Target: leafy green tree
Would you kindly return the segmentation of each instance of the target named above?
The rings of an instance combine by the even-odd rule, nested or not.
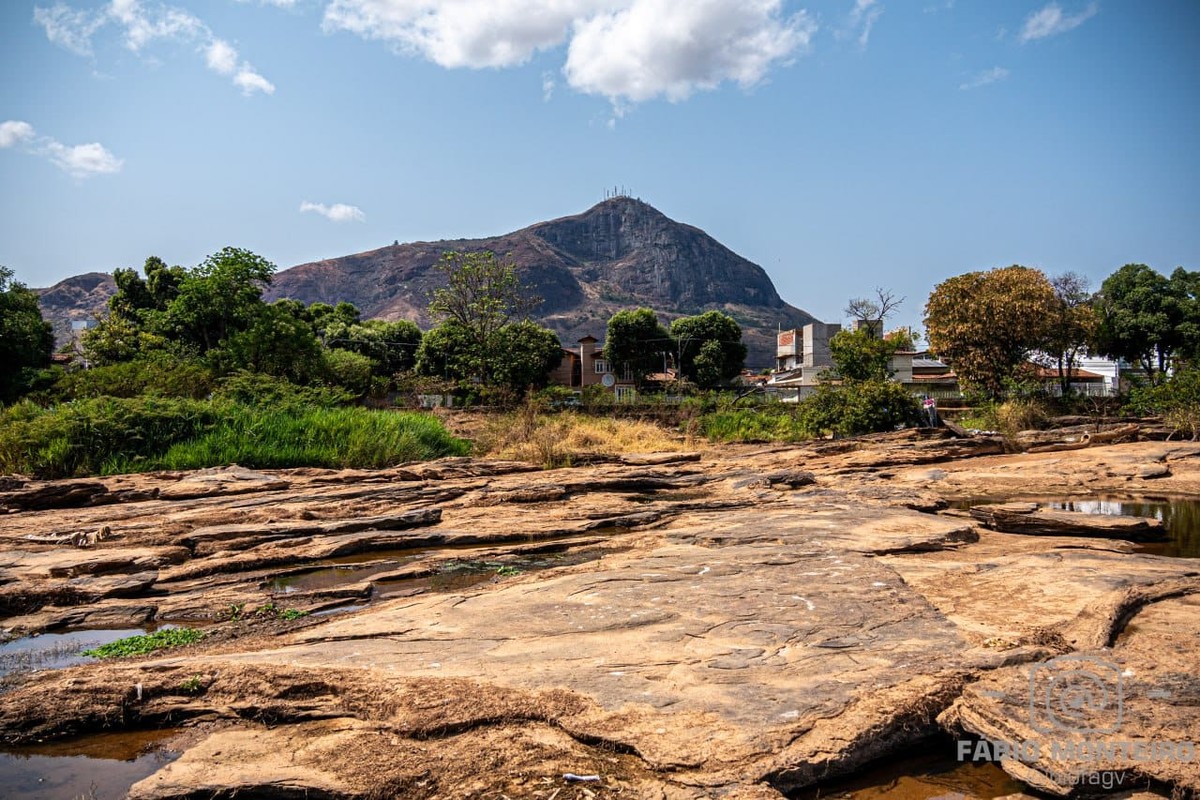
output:
[[[1053,287],[1041,271],[1017,265],[968,273],[950,278],[936,286],[926,305],[924,322],[931,348],[951,365],[967,388],[978,388],[994,398],[1002,393],[1006,381],[1012,379],[1017,369],[1033,351],[1045,343],[1056,303]]]
[[[422,332],[415,323],[405,320],[391,322],[380,320],[368,320],[363,322],[348,324],[342,321],[334,321],[325,328],[325,344],[332,349],[348,350],[371,358],[376,364],[376,374],[390,377],[400,372],[411,370],[415,362],[417,349],[422,339]]]
[[[54,339],[51,325],[44,321],[38,303],[37,295],[19,282],[13,280],[14,271],[0,265],[0,402],[10,402],[24,392],[39,369],[48,365],[53,351]]]
[[[491,251],[476,252],[445,252],[434,268],[446,277],[447,286],[435,290],[429,306],[430,315],[440,321],[450,321],[475,334],[477,340],[487,348],[500,328],[525,314],[541,302],[540,298],[530,296],[519,281],[516,263],[509,258],[500,259]]]
[[[1073,272],[1068,272],[1049,279],[1054,290],[1055,300],[1043,351],[1057,368],[1062,395],[1070,393],[1070,376],[1080,357],[1094,337],[1096,329],[1096,319],[1086,277]]]
[[[317,333],[328,341],[330,328],[336,325],[347,327],[360,323],[361,312],[357,307],[348,302],[340,302],[335,306],[318,302],[307,306],[305,314]]]
[[[668,331],[658,320],[653,310],[646,308],[616,312],[608,321],[604,353],[614,372],[628,369],[637,384],[644,384],[645,376],[661,367],[664,353],[674,353],[676,344]]]
[[[472,332],[453,321],[448,321],[424,334],[416,353],[415,371],[420,375],[464,382],[469,382],[481,374],[483,354]]]
[[[843,330],[834,335],[830,340],[830,352],[838,377],[848,381],[884,381],[890,377],[889,364],[898,347],[895,339],[875,337],[875,331],[868,327],[857,330]]]
[[[677,363],[681,377],[692,381],[702,388],[711,388],[727,382],[740,374],[744,366],[747,349],[742,342],[742,331],[737,322],[730,316],[719,311],[712,310],[698,315],[676,319],[671,323],[670,335],[676,342]]]
[[[358,396],[367,394],[371,389],[373,375],[379,372],[377,363],[369,357],[353,351],[341,349],[331,349],[324,352],[324,373],[327,380],[338,386],[343,387]]]
[[[181,344],[193,346],[201,353],[214,349],[233,334],[247,330],[257,323],[264,305],[261,297],[263,285],[270,283],[275,267],[269,261],[247,250],[227,247],[208,258],[181,280],[177,296],[167,306],[163,323],[168,333]]]
[[[558,367],[563,358],[563,350],[557,334],[530,321],[523,321],[509,324],[501,328],[497,337],[497,346],[492,356],[494,363],[492,374],[495,383],[508,388],[515,393],[520,393],[530,387],[540,388],[546,385],[550,371]]]
[[[1105,279],[1095,299],[1098,321],[1096,340],[1097,350],[1104,355],[1140,364],[1154,384],[1161,381],[1174,357],[1195,358],[1200,342],[1200,274],[1179,268],[1168,278],[1144,264],[1127,264]]]
[[[208,351],[210,360],[217,364],[221,373],[243,370],[280,377],[299,384],[307,383],[319,375],[324,362],[320,343],[307,322],[295,316],[287,305],[268,305],[260,303],[248,317],[245,328],[229,333],[220,340],[220,346]]]
[[[1170,285],[1179,302],[1181,319],[1178,327],[1179,341],[1179,349],[1176,354],[1176,361],[1183,361],[1192,369],[1200,368],[1200,271],[1189,271],[1179,267],[1170,275]]]

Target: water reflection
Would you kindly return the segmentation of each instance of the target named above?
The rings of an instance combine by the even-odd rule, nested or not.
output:
[[[124,797],[132,785],[152,774],[165,764],[177,758],[179,754],[162,749],[163,743],[176,734],[174,730],[105,734],[64,741],[13,748],[0,753],[0,792],[6,800],[66,800],[73,798],[108,800]]]

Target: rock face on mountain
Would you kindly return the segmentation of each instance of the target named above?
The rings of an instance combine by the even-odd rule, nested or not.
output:
[[[584,213],[537,224],[511,234],[485,239],[405,243],[349,256],[300,265],[279,273],[267,294],[270,299],[288,297],[308,302],[353,302],[369,317],[392,319],[407,318],[429,325],[425,310],[431,291],[442,283],[433,266],[443,252],[488,250],[509,255],[519,265],[522,281],[544,300],[535,313],[540,322],[555,330],[567,347],[586,334],[603,338],[608,317],[618,309],[651,306],[666,320],[715,308],[730,314],[742,325],[750,352],[748,364],[759,367],[773,364],[775,330],[811,323],[813,316],[782,301],[764,269],[734,253],[701,230],[673,221],[646,203],[626,197],[606,200]]]
[[[60,344],[70,339],[72,321],[88,320],[105,312],[109,298],[117,291],[112,274],[91,272],[68,278],[49,288],[33,290],[39,294],[39,302],[44,318],[53,324],[56,341]]]
[[[306,302],[353,302],[367,318],[411,319],[426,327],[432,323],[425,311],[433,290],[445,283],[433,267],[444,252],[490,250],[514,259],[523,282],[544,300],[534,313],[539,322],[555,330],[567,347],[589,334],[603,339],[608,318],[618,310],[642,306],[654,308],[665,321],[715,308],[730,314],[741,324],[749,351],[748,367],[773,366],[776,329],[803,326],[815,318],[781,300],[765,270],[726,248],[702,230],[673,221],[643,201],[616,196],[580,214],[540,223],[512,233],[491,238],[399,244],[343,257],[302,264],[278,273],[265,294],[267,299],[292,298]],[[53,322],[60,343],[70,335],[70,321],[103,313],[115,287],[111,275],[88,272],[39,291],[44,315]]]

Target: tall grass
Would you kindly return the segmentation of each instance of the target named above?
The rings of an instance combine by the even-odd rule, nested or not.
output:
[[[750,409],[719,411],[707,414],[700,418],[699,425],[701,433],[712,441],[725,442],[794,442],[812,438],[813,434],[810,428],[795,409],[780,408],[768,410],[754,410]]]
[[[235,405],[236,412],[223,417],[214,428],[197,438],[176,443],[157,459],[157,466],[169,469],[193,469],[218,464],[236,463],[243,466],[261,468],[279,468],[303,465],[336,468],[382,468],[405,462],[422,460],[448,455],[467,455],[469,443],[451,437],[439,420],[427,414],[375,411],[359,408],[318,408],[299,411],[279,411]]]
[[[451,436],[437,419],[427,414],[374,411],[361,408],[305,408],[292,405],[281,408],[224,401],[206,401],[145,397],[124,399],[107,397],[61,404],[45,410],[29,402],[0,410],[0,472],[55,478],[166,469],[198,468],[236,463],[251,467],[384,467],[404,462],[468,453],[469,443]]]

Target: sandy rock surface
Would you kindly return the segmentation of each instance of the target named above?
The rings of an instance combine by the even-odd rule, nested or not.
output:
[[[202,624],[210,633],[200,644],[148,657],[13,677],[0,697],[0,734],[11,743],[109,728],[187,725],[192,731],[181,757],[134,787],[142,800],[239,794],[281,796],[492,796],[771,797],[850,773],[937,733],[1046,742],[1045,757],[1001,762],[1012,775],[1040,791],[1063,792],[1055,778],[1087,765],[1054,758],[1029,704],[1031,674],[1072,654],[1118,665],[1126,679],[1121,737],[1182,742],[1199,731],[1200,563],[1145,554],[1123,539],[996,532],[946,503],[957,498],[1106,493],[1200,496],[1200,444],[1136,443],[1036,455],[1000,455],[992,441],[906,433],[794,447],[729,447],[698,454],[648,454],[572,469],[533,471],[523,464],[455,459],[382,471],[291,470],[266,473],[237,469],[96,479],[84,487],[32,481],[6,484],[0,526],[0,625],[13,635],[75,627],[130,627],[150,622]],[[1200,791],[1197,764],[1112,758],[1103,768],[1182,790]],[[600,776],[599,782],[570,782],[565,773]],[[1169,474],[1144,477],[1153,464],[1167,465]]]

